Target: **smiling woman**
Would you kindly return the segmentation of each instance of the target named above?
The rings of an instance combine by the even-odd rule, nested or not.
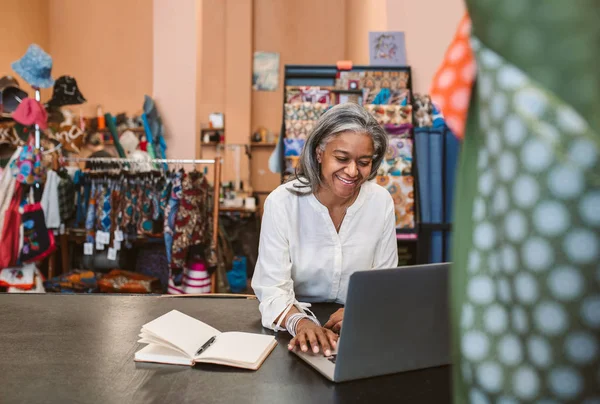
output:
[[[343,322],[343,309],[333,315],[323,328],[307,308],[310,302],[345,302],[349,278],[354,271],[397,267],[398,260],[395,227],[394,203],[388,191],[371,181],[375,177],[387,148],[387,135],[373,117],[362,107],[352,102],[335,106],[322,115],[304,145],[295,179],[278,187],[265,201],[258,256],[252,286],[259,300],[263,326],[276,330],[287,330],[293,337],[289,349],[299,346],[304,352],[310,347],[315,353],[322,351],[326,356],[334,348]]]

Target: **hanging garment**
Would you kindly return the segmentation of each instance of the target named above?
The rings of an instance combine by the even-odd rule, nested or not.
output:
[[[41,204],[45,217],[46,227],[52,229],[56,229],[60,227],[61,222],[61,218],[59,204],[59,193],[58,188],[60,179],[56,171],[50,170],[47,175],[46,182],[44,186],[44,190],[42,195]]]
[[[33,136],[29,137],[28,145],[24,146],[18,158],[13,161],[10,166],[11,170],[17,181],[23,184],[32,185],[36,183],[43,183],[45,180],[45,174],[43,166],[42,167],[41,153],[39,149],[35,149],[33,141]]]
[[[175,229],[173,237],[173,246],[171,267],[173,271],[181,271],[186,264],[187,254],[189,246],[203,243],[210,239],[209,235],[210,221],[206,207],[208,196],[208,184],[204,176],[201,173],[193,172],[186,175],[182,181],[182,196],[180,205],[175,222]]]
[[[94,243],[95,239],[96,210],[96,185],[92,181],[90,188],[90,197],[88,201],[87,207],[87,211],[85,220],[86,238],[86,242],[90,243]]]
[[[59,210],[61,222],[66,223],[72,217],[75,210],[74,208],[75,196],[75,186],[73,181],[65,169],[58,172],[59,179],[58,190]]]
[[[0,268],[5,268],[13,266],[17,264],[22,242],[22,234],[20,230],[21,220],[21,215],[19,210],[22,194],[22,184],[17,183],[9,206],[4,214],[4,220],[3,227],[1,230],[1,235],[2,243],[0,243]]]
[[[172,255],[173,237],[175,226],[175,221],[179,207],[181,195],[181,184],[182,178],[185,174],[182,172],[177,172],[173,174],[171,183],[172,185],[168,203],[165,209],[164,222],[164,230],[163,228],[165,243],[166,253],[169,264],[172,262]]]
[[[11,203],[13,195],[15,191],[17,182],[15,177],[12,174],[11,170],[4,170],[0,179],[0,244],[2,241],[2,233],[3,225],[5,218],[5,214]],[[11,157],[8,163],[7,168],[18,158],[22,151],[22,147],[18,147]]]

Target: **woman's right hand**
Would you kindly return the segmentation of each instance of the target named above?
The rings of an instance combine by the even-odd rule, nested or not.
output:
[[[308,352],[309,348],[315,353],[323,352],[325,356],[331,356],[331,350],[336,348],[339,335],[328,329],[319,326],[310,320],[306,319],[302,319],[296,326],[296,336],[289,342],[288,349],[291,351],[298,346],[302,352]]]

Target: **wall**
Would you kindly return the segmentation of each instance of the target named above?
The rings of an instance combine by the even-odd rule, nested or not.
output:
[[[356,65],[369,65],[369,52],[368,33],[372,31],[386,31],[388,23],[387,16],[387,0],[347,0],[346,14],[345,47],[345,57]]]
[[[423,93],[428,93],[433,76],[441,63],[444,55],[453,37],[459,22],[465,11],[464,0],[387,0],[387,29],[391,31],[405,31],[408,64],[412,66],[413,80],[413,91]]]
[[[31,88],[24,80],[13,71],[10,64],[23,56],[31,43],[35,43],[50,54],[49,45],[49,18],[48,20],[49,7],[48,0],[29,0],[27,1],[3,1],[2,4],[1,14],[5,17],[0,25],[0,38],[3,38],[0,50],[0,76],[11,75],[17,79],[24,90],[33,95]],[[44,100],[51,94],[51,90],[42,90],[42,100]]]
[[[131,114],[141,112],[145,94],[152,95],[153,61],[153,0],[47,0],[41,2],[49,4],[49,50],[54,59],[53,74],[55,78],[66,73],[75,77],[82,92],[88,101],[82,108],[85,115],[95,115],[97,104],[103,105],[104,111],[113,113],[126,112]],[[12,2],[16,4],[26,3],[30,4],[30,0]]]
[[[201,18],[201,10],[197,8],[196,0],[178,0],[176,7],[170,0],[154,0],[153,11],[153,34],[146,40],[153,45],[153,61],[154,71],[153,88],[154,98],[159,112],[163,120],[167,145],[167,157],[172,158],[190,159],[194,157],[197,128],[196,115],[197,79],[197,20]]]
[[[252,117],[251,130],[254,131],[261,126],[279,134],[282,122],[283,83],[283,73],[285,64],[334,64],[345,57],[346,45],[345,35],[346,31],[346,0],[288,0],[284,1],[274,0],[254,0],[254,26],[253,43],[254,51],[278,52],[280,56],[280,84],[277,90],[272,92],[262,91],[252,91]],[[268,159],[272,152],[272,148],[254,148],[253,152],[252,167],[252,184],[257,191],[270,191],[280,184],[280,175],[271,173],[268,168]]]

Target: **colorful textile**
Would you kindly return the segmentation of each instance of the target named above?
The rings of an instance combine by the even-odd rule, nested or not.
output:
[[[389,143],[385,158],[382,163],[378,171],[378,175],[382,176],[386,175],[395,176],[412,175],[413,142],[411,138],[406,136],[390,136]]]
[[[305,143],[305,139],[290,139],[286,138],[284,141],[284,155],[287,157],[296,156],[300,156]]]
[[[415,227],[414,214],[414,178],[410,176],[392,177],[394,176],[378,176],[376,178],[377,184],[386,188],[393,198],[395,207],[396,223],[396,228],[401,229],[412,229]]]
[[[196,172],[192,172],[185,176],[182,181],[182,192],[181,203],[178,210],[175,222],[175,229],[173,238],[172,257],[171,268],[174,270],[180,270],[185,266],[187,257],[188,248],[193,245],[210,242],[210,232],[212,224],[212,219],[211,215],[207,215],[208,193],[208,184],[205,177],[201,174]]]
[[[412,106],[386,105],[369,104],[364,106],[367,111],[376,119],[378,123],[382,125],[389,124],[395,125],[410,124],[412,123]]]
[[[198,262],[194,262],[190,264],[189,268],[184,268],[183,273],[183,280],[180,285],[176,285],[172,279],[169,280],[168,289],[168,294],[189,294],[210,293],[212,284],[210,276],[208,272],[206,263],[202,261]]]
[[[329,104],[321,103],[302,102],[300,103],[287,103],[284,105],[285,115],[285,120],[318,120],[323,113],[330,107]]]
[[[286,120],[285,122],[286,134],[285,132],[286,138],[293,139],[300,139],[305,140],[308,136],[313,130],[315,125],[315,121],[307,120]]]
[[[21,153],[17,159],[12,162],[10,166],[13,174],[18,182],[24,184],[31,185],[35,183],[43,183],[45,179],[45,174],[44,169],[41,163],[41,152],[35,148],[31,141],[28,145],[24,146]]]
[[[29,290],[35,285],[36,266],[33,264],[29,264],[23,266],[0,269],[0,287],[17,287],[24,290]]]
[[[471,88],[475,79],[476,71],[476,62],[469,43],[469,37],[471,30],[471,22],[467,13],[461,22],[453,40],[445,56],[444,61],[436,73],[430,91],[432,101],[443,110],[447,125],[459,139],[463,139],[471,93]]]
[[[87,211],[85,220],[86,238],[86,242],[90,243],[94,243],[95,239],[96,209],[97,193],[95,184],[91,184],[90,197],[88,201],[87,207]]]
[[[5,268],[17,265],[22,237],[20,233],[21,216],[19,209],[23,191],[23,187],[20,183],[16,183],[14,192],[11,199],[8,207],[4,213],[3,220],[3,226],[1,230],[1,235],[2,243],[0,243],[0,268]]]
[[[182,192],[181,184],[182,178],[185,174],[181,172],[176,172],[173,177],[169,201],[165,209],[164,222],[164,226],[163,230],[165,242],[166,254],[168,262],[170,265],[172,261],[172,255],[173,237],[175,229],[175,220],[179,209]]]
[[[100,275],[88,270],[74,270],[74,271],[52,278],[44,282],[44,286],[47,292],[62,293],[93,293],[98,292],[97,279]]]
[[[600,53],[592,51],[600,42],[600,32],[597,28],[598,2],[585,0],[574,4],[560,0],[525,0],[511,3],[470,0],[466,2],[473,24],[472,46],[477,60],[477,82],[471,97],[457,181],[451,277],[451,290],[454,402],[553,402],[594,403],[599,399],[600,339],[600,288],[598,265],[600,258],[600,181],[598,170],[600,155],[600,77],[598,73]]]
[[[15,178],[12,174],[10,170],[4,170],[0,175],[0,245],[2,241],[3,226],[5,218],[5,214],[11,203],[16,187],[17,183]],[[17,159],[23,149],[19,146],[11,157],[7,165],[10,166],[13,161]]]
[[[327,104],[331,103],[331,87],[305,86],[286,86],[286,99],[285,103],[291,104],[294,103],[300,103],[307,102],[312,103]]]
[[[51,254],[56,248],[53,232],[46,227],[45,219],[41,204],[38,202],[24,205],[22,208],[21,222],[23,237],[23,242],[20,254],[20,262],[29,263],[42,260]]]

